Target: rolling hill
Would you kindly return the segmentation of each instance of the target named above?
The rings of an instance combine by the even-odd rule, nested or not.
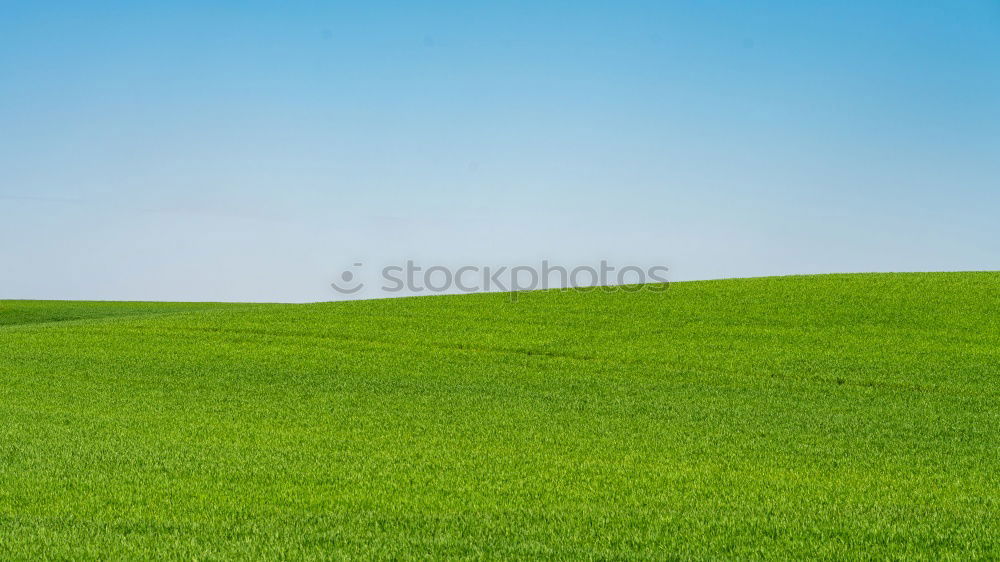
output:
[[[299,305],[0,301],[0,557],[9,558],[513,557],[589,558],[1000,557],[1000,272],[828,275],[675,283],[665,292],[559,290],[521,293],[515,303],[503,293]]]

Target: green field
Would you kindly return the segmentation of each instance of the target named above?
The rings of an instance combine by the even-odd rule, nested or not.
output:
[[[280,557],[667,558],[821,557],[1000,558],[1000,272],[833,275],[674,283],[666,292],[566,291],[465,295],[299,305],[0,301],[0,558],[276,558]]]

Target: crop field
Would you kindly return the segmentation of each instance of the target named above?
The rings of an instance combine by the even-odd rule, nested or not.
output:
[[[199,559],[448,557],[465,558],[1000,558],[1000,272],[962,273],[825,275],[674,283],[666,291],[572,290],[445,296],[298,305],[0,301],[0,559],[155,558]]]

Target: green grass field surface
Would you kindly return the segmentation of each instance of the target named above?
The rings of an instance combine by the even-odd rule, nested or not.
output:
[[[485,558],[1000,558],[1000,272],[964,273],[829,275],[676,283],[664,292],[580,290],[487,294],[297,305],[0,301],[0,559],[454,557]]]

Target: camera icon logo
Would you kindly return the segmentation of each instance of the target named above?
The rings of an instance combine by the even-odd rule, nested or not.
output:
[[[331,287],[339,293],[349,295],[354,294],[361,290],[364,286],[364,283],[360,281],[354,284],[356,274],[353,269],[362,267],[363,263],[358,262],[353,264],[352,268],[344,270],[340,275],[341,284],[335,281],[331,283]]]

